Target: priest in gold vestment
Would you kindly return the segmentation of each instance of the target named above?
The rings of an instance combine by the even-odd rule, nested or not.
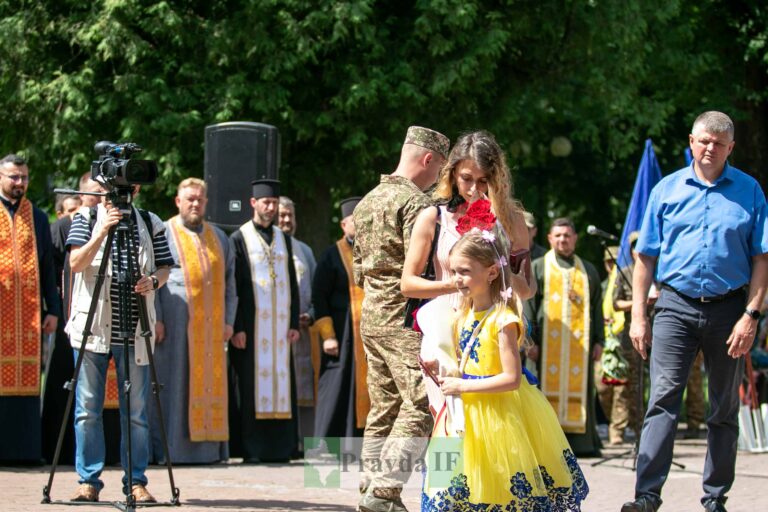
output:
[[[41,454],[40,386],[41,335],[54,333],[61,313],[61,303],[57,293],[50,230],[47,216],[25,197],[29,181],[29,169],[24,159],[16,155],[9,155],[0,160],[0,275],[0,416],[3,420],[0,429],[0,462],[40,462]]]
[[[313,301],[317,318],[315,324],[320,338],[318,345],[322,348],[318,388],[318,401],[315,419],[315,436],[320,437],[356,437],[362,436],[370,406],[367,384],[367,363],[360,333],[360,319],[364,290],[355,284],[352,269],[352,248],[354,243],[355,229],[352,213],[360,198],[353,197],[341,201],[341,226],[344,236],[324,251],[318,264],[318,271],[313,283]]]
[[[159,381],[164,385],[160,397],[172,463],[210,463],[227,460],[229,435],[226,343],[232,335],[237,299],[234,281],[234,252],[229,239],[223,231],[204,220],[207,201],[207,183],[197,178],[187,178],[179,184],[175,201],[180,214],[165,222],[169,248],[176,263],[171,270],[166,286],[160,289],[156,297],[157,325],[157,343],[154,355]],[[153,460],[162,461],[164,455],[158,414],[154,402],[150,402],[149,415]]]
[[[600,279],[595,266],[575,255],[577,236],[573,222],[565,217],[554,220],[547,237],[552,250],[533,262],[532,269],[538,285],[537,295],[526,303],[525,311],[528,321],[532,323],[532,335],[535,346],[529,349],[528,357],[537,362],[541,389],[555,410],[561,425],[576,456],[599,456],[601,445],[596,429],[595,412],[595,388],[593,376],[593,363],[601,357],[604,336]]]

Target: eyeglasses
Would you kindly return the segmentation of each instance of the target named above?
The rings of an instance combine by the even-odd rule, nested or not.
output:
[[[0,173],[2,176],[7,178],[11,181],[13,182],[17,182],[28,183],[30,179],[28,175],[24,175],[16,174],[10,175],[2,173]]]

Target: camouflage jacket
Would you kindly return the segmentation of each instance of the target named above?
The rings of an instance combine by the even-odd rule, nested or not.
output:
[[[431,204],[430,198],[408,179],[400,176],[382,175],[380,184],[363,198],[354,210],[354,220],[356,231],[353,266],[355,283],[364,288],[365,296],[362,307],[361,330],[371,332],[381,328],[402,327],[406,298],[400,293],[400,280],[413,226],[419,212]]]

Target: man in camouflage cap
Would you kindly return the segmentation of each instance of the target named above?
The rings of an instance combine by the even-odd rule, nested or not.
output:
[[[414,145],[440,154],[445,159],[448,155],[450,143],[449,139],[444,135],[431,129],[417,126],[411,126],[408,130],[405,138],[404,145]]]
[[[363,198],[353,212],[356,231],[353,260],[354,280],[365,292],[361,317],[361,333],[368,364],[368,389],[372,406],[367,418],[362,456],[366,473],[360,489],[364,492],[359,505],[362,512],[406,511],[400,498],[404,474],[397,474],[397,461],[415,461],[425,446],[419,438],[426,438],[431,431],[432,421],[417,359],[420,348],[421,335],[403,326],[406,298],[400,293],[400,280],[413,225],[419,212],[431,204],[429,197],[423,192],[435,182],[449,150],[449,139],[442,134],[427,128],[413,126],[408,129],[397,169],[390,175],[382,175],[380,184]],[[381,470],[374,473],[370,463],[380,460],[396,463],[394,471]]]

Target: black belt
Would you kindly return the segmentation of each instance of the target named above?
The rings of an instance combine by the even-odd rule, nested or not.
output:
[[[727,292],[721,295],[709,297],[692,297],[679,291],[673,287],[662,282],[661,288],[671,291],[683,298],[693,301],[703,303],[720,302],[738,295],[743,295],[745,292],[745,287],[738,288]]]

